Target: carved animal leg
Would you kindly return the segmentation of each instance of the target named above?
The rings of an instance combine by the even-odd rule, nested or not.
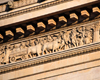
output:
[[[42,52],[42,55],[44,55],[44,49]]]
[[[50,53],[52,53],[51,49],[49,52]]]
[[[82,37],[80,44],[81,45],[83,45],[83,39]]]
[[[57,48],[57,51],[59,51],[59,48]]]
[[[31,53],[30,52],[29,55],[31,59],[32,57]]]
[[[65,46],[65,49],[68,49],[69,48],[67,43]]]
[[[66,42],[65,49],[69,49],[71,47],[69,45],[71,44],[67,43]]]
[[[57,52],[57,49],[54,51]]]
[[[46,54],[48,54],[47,48],[46,50]]]
[[[77,41],[77,45],[78,47],[78,43]]]
[[[59,49],[58,47],[56,51],[60,50]]]
[[[43,55],[47,54],[45,53],[46,51],[43,46],[42,56]]]
[[[65,45],[63,45],[63,50],[65,50]]]
[[[28,59],[28,55],[26,55],[26,59]]]
[[[38,56],[41,56],[41,53],[38,53]]]
[[[68,44],[69,48],[71,48],[71,43]]]
[[[53,49],[53,54],[54,52],[54,47]]]
[[[73,43],[74,47],[76,47],[76,45],[77,44]]]

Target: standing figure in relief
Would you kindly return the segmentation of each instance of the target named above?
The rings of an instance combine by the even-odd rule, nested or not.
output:
[[[77,34],[76,29],[72,29],[71,34],[71,42],[74,47],[78,46],[77,45],[77,40],[76,36]]]
[[[71,47],[71,43],[70,36],[71,31],[66,31],[64,34],[65,45],[65,49],[67,49]]]
[[[44,54],[45,51],[45,54],[48,54],[48,51],[52,50],[52,52],[57,51],[61,45],[60,43],[61,41],[61,37],[58,35],[57,39],[53,40],[55,41],[49,42],[44,43],[43,48],[42,54]]]
[[[8,62],[9,64],[9,56],[12,52],[14,48],[14,45],[8,45],[7,48],[6,53],[4,57],[3,62],[7,64]]]
[[[67,32],[60,32],[61,42],[61,44],[60,49],[65,50],[66,45],[65,44],[65,36],[66,38],[65,33]]]
[[[76,37],[77,39],[77,46],[79,46],[81,41],[82,33],[82,28],[77,27],[76,29],[77,33]]]
[[[89,28],[88,28],[85,35],[85,41],[84,39],[85,43],[86,44],[92,43],[93,39],[93,29]]]
[[[82,35],[80,43],[80,45],[84,45],[85,43],[84,42],[86,31],[85,27],[82,27]]]
[[[40,56],[42,53],[42,46],[40,42],[39,43],[39,39],[37,40],[35,40],[35,46],[32,46],[28,48],[28,55],[30,55],[32,59],[33,56],[31,56],[36,54],[36,56]]]
[[[0,47],[0,65],[3,64],[4,64],[4,60],[5,54],[5,47]]]
[[[81,27],[77,28],[77,33],[78,31],[77,38],[79,43],[77,44],[79,45],[83,45],[84,44],[85,34],[85,27]]]
[[[43,47],[45,43],[45,46],[46,44],[51,45],[49,43],[53,42],[54,40],[54,35],[49,35],[45,38],[45,42],[44,41]],[[51,53],[52,51],[52,49],[47,49],[46,51],[45,49],[45,54]],[[43,52],[43,54],[44,54],[44,53]]]

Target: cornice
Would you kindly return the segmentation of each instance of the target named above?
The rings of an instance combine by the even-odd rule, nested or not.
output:
[[[50,34],[54,34],[60,32],[61,31],[70,30],[70,29],[82,26],[87,26],[100,22],[100,17],[98,18],[96,18],[92,20],[79,23],[78,23],[68,26],[66,24],[62,26],[63,27],[55,30],[52,30],[47,32],[35,35],[30,36],[28,37],[15,40],[4,43],[0,44],[0,46],[4,45],[2,46],[7,46],[9,44],[13,44],[20,43],[21,42],[30,40],[34,38],[37,38],[45,36],[49,34],[50,36]]]
[[[32,11],[44,8],[48,7],[62,3],[68,1],[73,1],[71,0],[55,0],[57,1],[53,1],[46,3],[35,6],[28,8],[17,11],[6,14],[2,15],[0,15],[0,19],[2,19],[10,17],[21,14]]]
[[[100,50],[100,42],[96,42],[98,43],[93,43],[81,46],[73,48],[72,48],[65,50],[53,53],[45,55],[43,55],[39,57],[33,58],[26,60],[18,62],[8,64],[1,66],[0,67],[0,73],[1,73],[13,70],[22,68],[30,66],[35,66],[33,65],[41,64],[47,62],[48,62],[56,60],[70,57],[79,55],[84,54],[91,52]]]

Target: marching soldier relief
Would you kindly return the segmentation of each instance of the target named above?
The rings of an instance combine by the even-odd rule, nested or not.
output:
[[[60,51],[70,49],[68,48],[73,48],[79,46],[87,44],[92,43],[94,39],[93,40],[94,36],[94,32],[96,29],[98,25],[92,24],[88,24],[90,25],[82,26],[66,30],[61,31],[53,34],[49,34],[45,36],[40,37],[31,39],[26,41],[20,42],[19,43],[9,44],[5,46],[1,46],[0,49],[0,65],[2,65],[18,61],[32,58],[48,54]]]

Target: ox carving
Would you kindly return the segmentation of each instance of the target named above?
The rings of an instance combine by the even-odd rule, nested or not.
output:
[[[32,58],[39,56],[45,55],[46,54],[53,53],[59,51],[64,50],[75,47],[80,46],[86,44],[92,43],[93,41],[95,26],[96,25],[91,25],[93,26],[84,26],[73,28],[68,30],[60,31],[56,33],[46,35],[41,37],[35,38],[28,40],[17,43],[8,44],[7,46],[3,47],[0,48],[0,62],[1,60],[0,64],[5,64],[14,62],[27,59]]]

